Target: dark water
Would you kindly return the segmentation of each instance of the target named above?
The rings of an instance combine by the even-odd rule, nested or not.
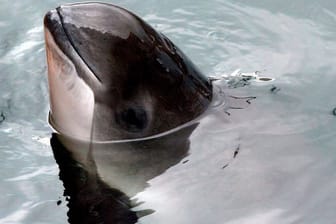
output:
[[[336,202],[336,151],[336,118],[332,112],[336,105],[335,96],[336,68],[335,63],[336,41],[336,1],[223,1],[149,1],[112,1],[137,13],[158,30],[163,32],[186,53],[205,74],[219,77],[239,69],[243,72],[261,71],[265,76],[275,78],[274,82],[257,82],[252,80],[249,85],[238,88],[225,88],[226,99],[231,105],[245,109],[223,111],[221,106],[212,108],[209,113],[191,133],[182,135],[182,140],[190,139],[190,146],[181,140],[181,151],[163,156],[161,166],[146,167],[148,157],[133,156],[143,163],[125,163],[121,167],[103,161],[105,157],[98,153],[94,155],[96,171],[108,185],[114,184],[138,204],[129,212],[138,211],[145,216],[139,219],[139,223],[240,223],[334,223]],[[49,110],[42,19],[45,12],[65,1],[12,1],[0,0],[0,171],[1,175],[0,192],[0,223],[66,223],[68,210],[63,184],[58,175],[60,171],[49,143],[52,131],[47,122],[47,115]],[[256,96],[250,103],[229,96]],[[159,147],[164,153],[169,146],[168,142]],[[115,169],[122,175],[111,176]],[[127,153],[116,158],[126,159]],[[99,189],[105,189],[105,185],[98,184]],[[113,190],[113,195],[121,196]],[[235,81],[234,77],[226,78]]]

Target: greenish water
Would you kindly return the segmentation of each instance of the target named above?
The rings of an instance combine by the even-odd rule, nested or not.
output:
[[[142,203],[134,210],[151,209],[156,211],[140,219],[139,223],[249,223],[334,223],[336,202],[336,151],[336,116],[331,113],[336,106],[335,96],[336,68],[335,63],[336,41],[336,1],[287,1],[226,1],[222,0],[204,1],[107,1],[127,8],[136,13],[158,30],[164,33],[190,57],[206,75],[218,76],[232,72],[239,68],[244,72],[263,71],[265,75],[276,79],[272,83],[262,84],[255,82],[241,88],[225,90],[227,95],[257,97],[243,110],[232,110],[230,116],[217,112],[204,119],[190,138],[191,142],[188,156],[162,174],[148,181],[148,187],[133,197]],[[0,0],[0,203],[0,223],[66,223],[68,207],[63,194],[64,188],[58,177],[59,170],[54,158],[49,142],[52,131],[47,122],[49,108],[42,20],[45,12],[67,1],[12,1]],[[239,154],[232,159],[238,145]],[[271,91],[274,85],[279,91]]]

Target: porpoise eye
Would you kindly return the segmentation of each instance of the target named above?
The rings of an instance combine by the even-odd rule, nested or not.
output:
[[[147,127],[148,121],[147,115],[145,110],[141,108],[132,107],[134,108],[129,108],[122,111],[116,114],[115,119],[116,117],[116,121],[121,127],[130,132],[137,132],[141,131]]]

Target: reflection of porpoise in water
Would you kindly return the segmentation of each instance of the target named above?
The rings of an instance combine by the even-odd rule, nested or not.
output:
[[[186,125],[158,138],[150,137],[173,129],[195,119],[206,110],[212,99],[212,86],[210,81],[202,75],[186,56],[164,35],[158,33],[145,22],[127,10],[112,5],[100,3],[80,3],[60,7],[47,13],[44,20],[51,110],[50,115],[50,123],[59,133],[52,136],[51,143],[60,171],[60,176],[64,183],[66,195],[70,195],[69,208],[69,222],[74,223],[135,223],[138,217],[130,210],[131,204],[129,198],[146,187],[147,181],[174,165],[187,155],[189,147],[189,137],[197,124]],[[118,140],[140,139],[142,141],[120,141]]]
[[[148,140],[118,143],[103,143],[93,144],[72,139],[65,136],[54,134],[51,140],[51,143],[55,157],[60,169],[60,177],[64,184],[65,190],[65,195],[70,197],[68,205],[69,209],[68,215],[70,223],[136,223],[138,217],[152,212],[149,211],[139,211],[136,213],[130,209],[136,204],[128,198],[145,189],[147,185],[147,181],[162,173],[167,169],[181,161],[187,155],[189,147],[189,142],[188,138],[196,126],[195,124],[161,137]]]

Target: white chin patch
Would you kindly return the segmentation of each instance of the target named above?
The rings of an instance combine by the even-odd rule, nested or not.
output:
[[[50,122],[54,129],[62,134],[68,135],[70,137],[85,139],[90,139],[91,134],[94,106],[94,95],[91,89],[78,75],[74,65],[64,53],[58,47],[48,29],[45,29],[46,48],[48,69],[48,76],[51,112],[50,113]]]

